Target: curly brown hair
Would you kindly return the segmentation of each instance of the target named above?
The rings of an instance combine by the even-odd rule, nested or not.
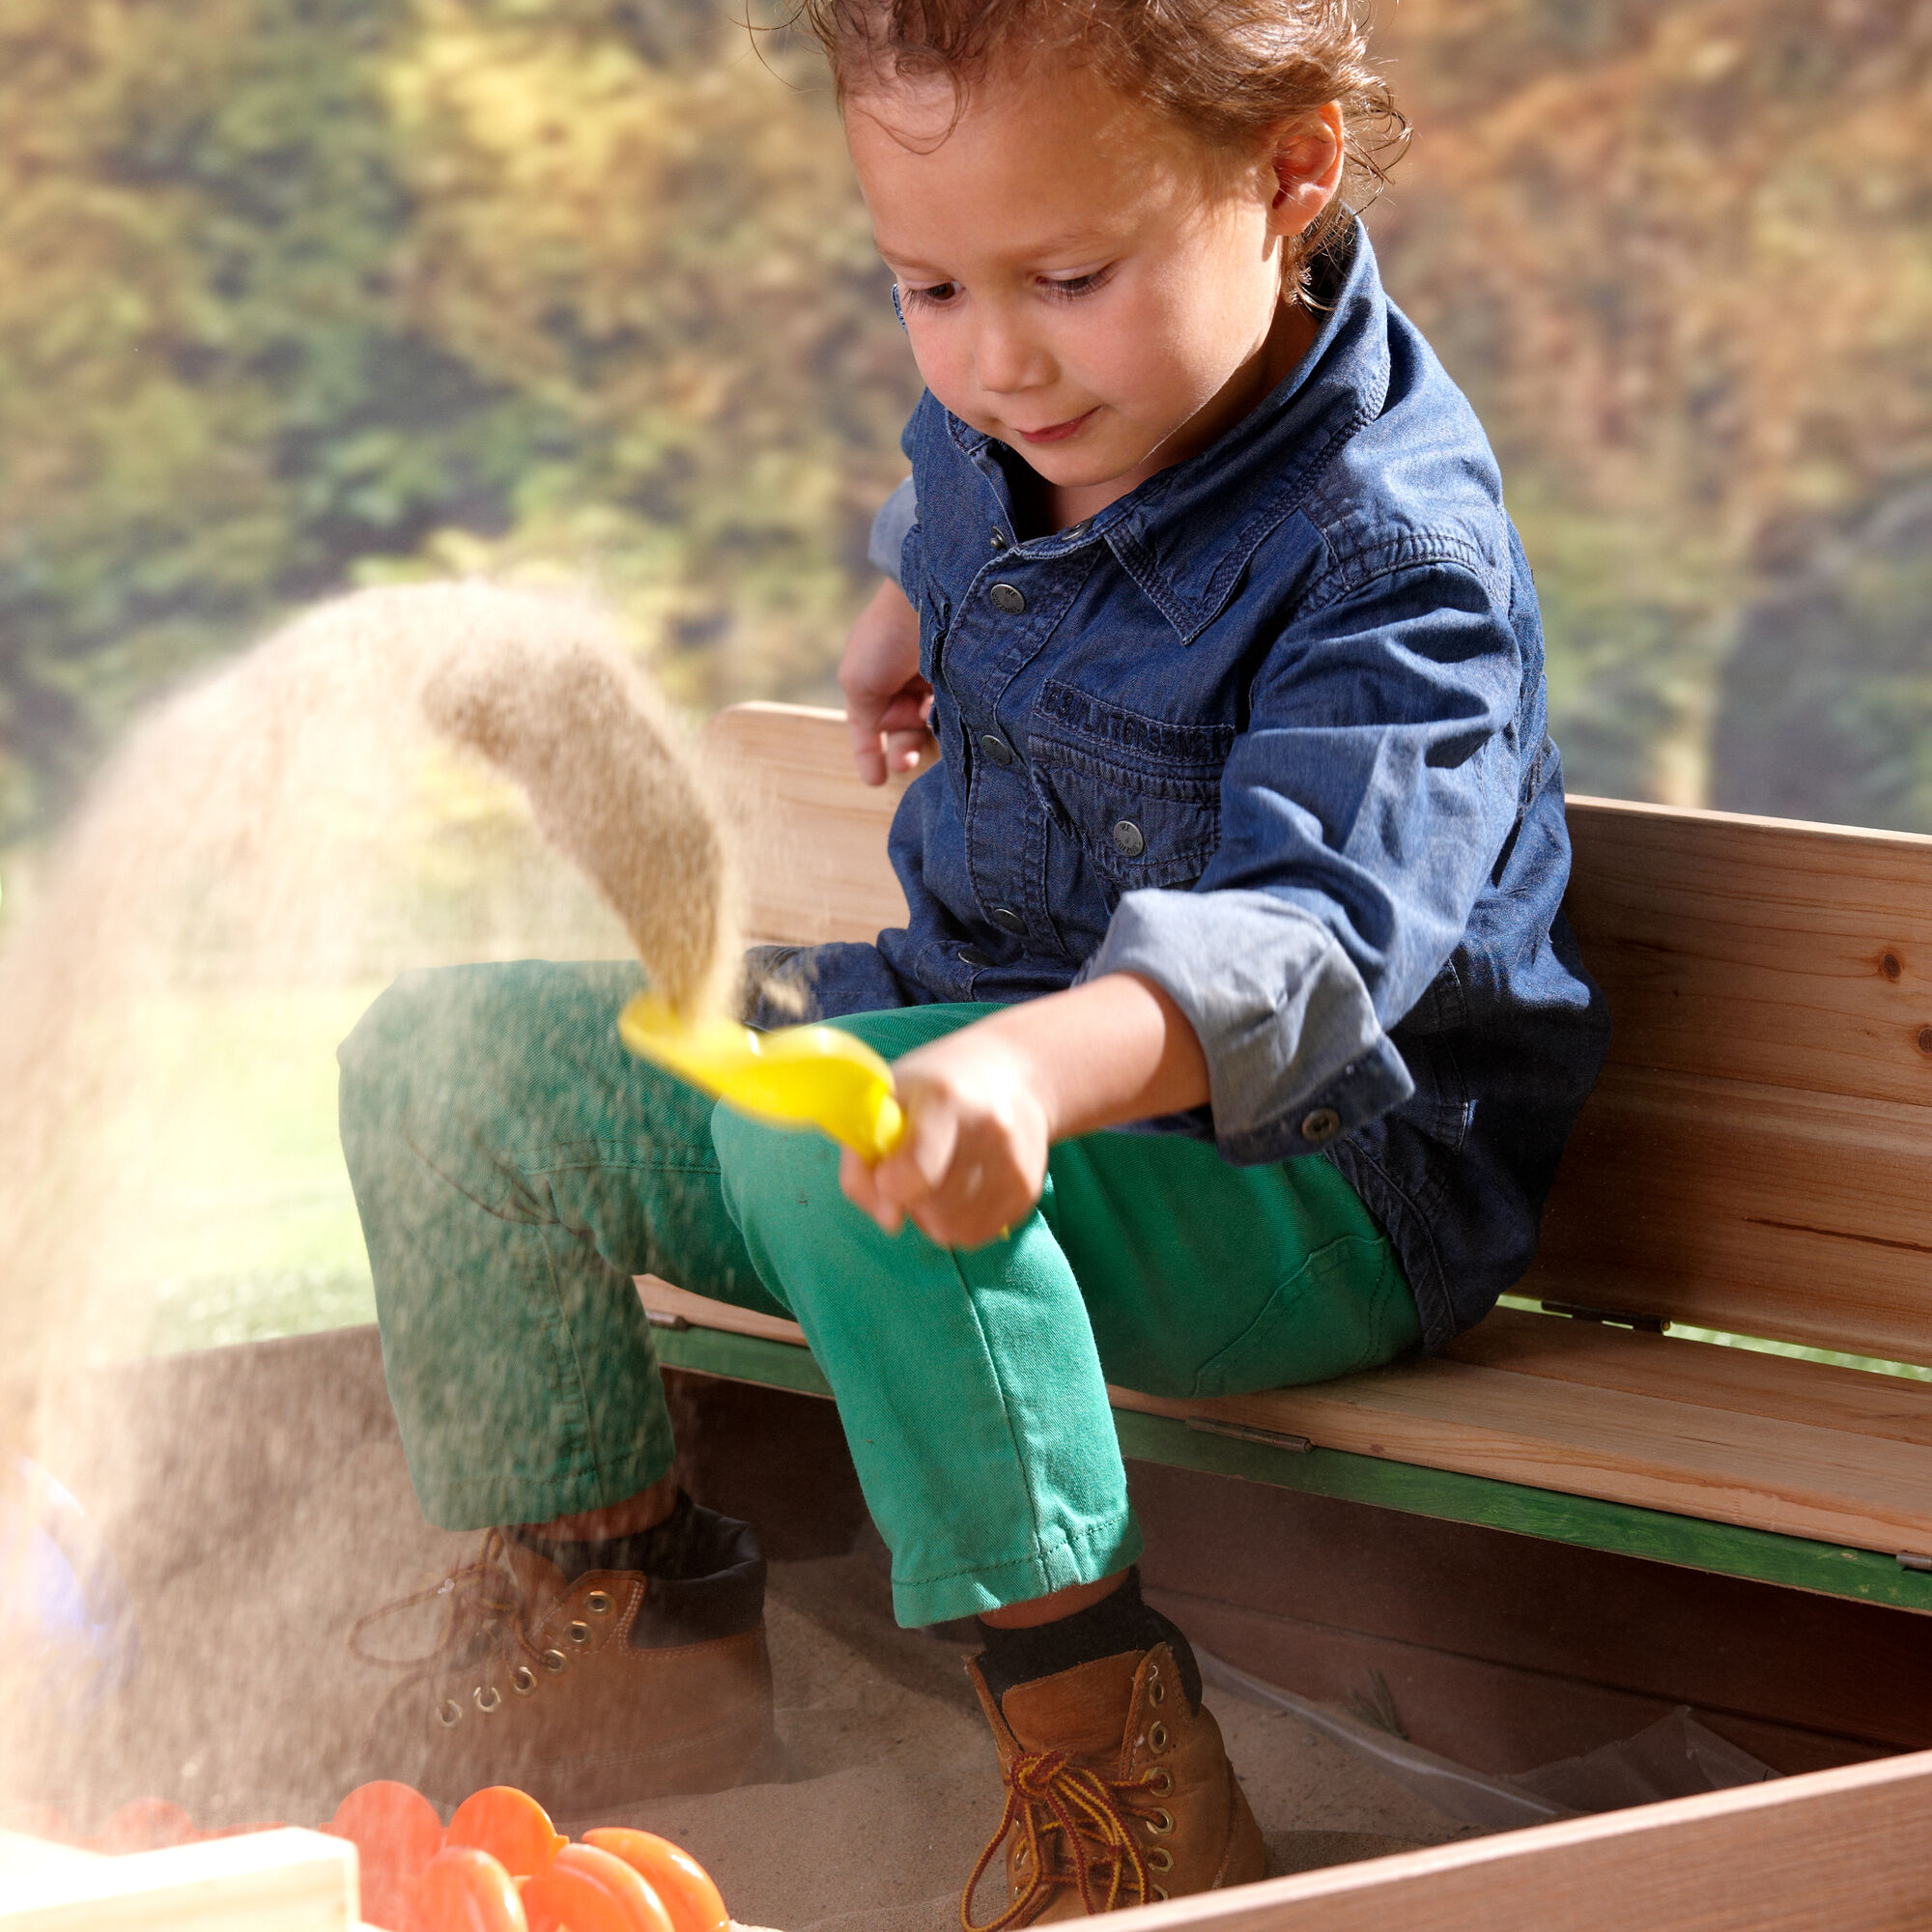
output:
[[[1091,64],[1114,86],[1225,151],[1243,151],[1268,128],[1333,101],[1342,109],[1348,170],[1343,191],[1300,238],[1297,264],[1309,262],[1347,229],[1356,209],[1375,197],[1406,144],[1409,128],[1387,82],[1370,62],[1366,0],[797,0],[790,20],[811,33],[827,55],[840,101],[867,89],[935,77],[951,81],[962,112],[971,87],[1002,65],[1059,53]]]

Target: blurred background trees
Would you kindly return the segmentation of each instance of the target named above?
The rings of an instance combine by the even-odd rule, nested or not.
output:
[[[0,0],[0,842],[42,839],[129,709],[297,605],[357,581],[466,569],[598,583],[622,606],[675,692],[696,707],[753,695],[826,697],[844,618],[869,586],[862,551],[871,508],[902,470],[895,439],[917,386],[849,178],[826,84],[810,57],[768,36],[759,48],[706,0]],[[1932,4],[1913,0],[1401,0],[1382,40],[1418,137],[1373,221],[1391,287],[1429,331],[1491,426],[1547,606],[1554,721],[1575,788],[1932,829]]]

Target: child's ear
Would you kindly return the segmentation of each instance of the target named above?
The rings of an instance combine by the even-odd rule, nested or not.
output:
[[[1281,235],[1297,235],[1320,215],[1340,189],[1346,161],[1343,116],[1339,102],[1330,102],[1281,125],[1272,134],[1272,170],[1277,186],[1270,205],[1270,226]]]

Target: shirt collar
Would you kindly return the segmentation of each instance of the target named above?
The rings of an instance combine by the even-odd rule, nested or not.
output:
[[[1203,452],[1159,472],[1083,525],[1017,546],[1025,556],[1048,558],[1102,540],[1187,645],[1225,609],[1254,550],[1296,508],[1334,449],[1382,410],[1390,375],[1387,306],[1371,242],[1359,220],[1314,278],[1322,320],[1314,342],[1298,365],[1263,402]],[[949,432],[963,456],[987,479],[1009,519],[1010,497],[996,443],[948,412]]]

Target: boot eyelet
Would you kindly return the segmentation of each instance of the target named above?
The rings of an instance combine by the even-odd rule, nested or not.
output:
[[[502,1703],[502,1693],[493,1685],[477,1687],[473,1693],[473,1698],[478,1710],[485,1715],[493,1714]]]
[[[581,1621],[573,1621],[566,1628],[566,1637],[573,1645],[582,1646],[589,1642],[591,1634],[588,1625]]]
[[[1171,1871],[1174,1864],[1173,1855],[1166,1847],[1157,1847],[1147,1853],[1147,1862],[1151,1870],[1162,1873]]]
[[[537,1681],[533,1672],[526,1665],[518,1665],[511,1673],[511,1685],[513,1691],[520,1695],[530,1695],[536,1688]]]
[[[1017,1848],[1013,1856],[1012,1863],[1016,1869],[1026,1863],[1028,1857],[1028,1848],[1023,1842]]]
[[[1175,1828],[1175,1820],[1171,1812],[1162,1806],[1151,1814],[1148,1822],[1151,1835],[1163,1836],[1173,1832]]]
[[[613,1600],[610,1594],[600,1589],[588,1592],[584,1600],[585,1608],[593,1615],[607,1615],[612,1609]]]
[[[1154,1796],[1164,1798],[1172,1795],[1174,1787],[1172,1776],[1164,1769],[1158,1769],[1150,1776],[1149,1787]]]
[[[542,1653],[541,1661],[545,1669],[552,1674],[562,1674],[567,1667],[568,1660],[560,1650],[549,1649]]]
[[[1149,1729],[1148,1742],[1151,1749],[1156,1752],[1163,1751],[1167,1748],[1169,1742],[1169,1734],[1164,1724],[1157,1721]]]
[[[1149,1679],[1149,1692],[1151,1702],[1156,1705],[1163,1703],[1165,1696],[1165,1686],[1155,1674]]]
[[[440,1723],[445,1728],[450,1728],[460,1721],[463,1715],[461,1706],[452,1699],[444,1698],[437,1707],[436,1714]]]
[[[1169,1899],[1170,1895],[1166,1889],[1157,1885],[1152,1888],[1152,1896],[1155,1902],[1165,1902]]]

